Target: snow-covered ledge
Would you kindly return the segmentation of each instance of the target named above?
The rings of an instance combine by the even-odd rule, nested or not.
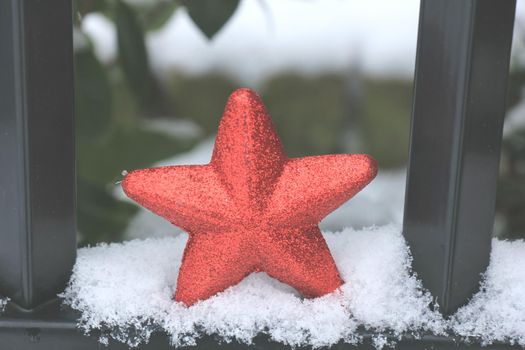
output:
[[[69,287],[63,294],[64,302],[81,312],[80,327],[87,332],[96,329],[103,329],[101,341],[107,342],[109,336],[133,346],[146,342],[154,331],[165,330],[175,346],[194,344],[199,337],[206,334],[217,334],[226,341],[234,339],[249,344],[258,333],[265,333],[273,340],[292,345],[311,345],[318,347],[334,344],[342,340],[353,344],[360,341],[358,327],[364,327],[378,333],[373,342],[379,347],[385,345],[386,335],[433,333],[442,335],[455,333],[463,337],[476,336],[486,343],[497,341],[510,341],[525,345],[525,271],[517,266],[525,266],[525,243],[521,241],[513,242],[494,241],[491,262],[481,289],[471,302],[450,319],[444,320],[438,312],[431,310],[432,299],[413,275],[410,268],[411,258],[398,226],[390,225],[360,230],[347,229],[337,233],[324,232],[324,235],[346,284],[337,292],[318,299],[302,299],[294,290],[262,273],[252,274],[241,283],[210,299],[188,308],[171,300],[186,239],[184,234],[171,238],[156,238],[80,249]]]

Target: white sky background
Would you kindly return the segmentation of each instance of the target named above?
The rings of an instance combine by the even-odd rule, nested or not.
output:
[[[191,73],[199,73],[211,70],[219,70],[231,73],[243,82],[256,83],[269,74],[288,69],[306,72],[339,71],[356,65],[369,74],[411,77],[414,69],[419,6],[419,0],[243,0],[234,15],[212,41],[207,40],[192,22],[184,9],[180,9],[160,31],[148,35],[147,43],[153,68],[160,74],[175,67]],[[84,29],[94,40],[97,53],[105,62],[115,58],[115,31],[111,22],[99,15],[90,15],[85,18]],[[525,20],[525,0],[518,0],[518,22]]]
[[[176,65],[193,72],[204,71],[211,68],[224,69],[251,80],[276,71],[290,69],[311,71],[344,69],[353,64],[360,64],[367,72],[393,72],[411,75],[413,71],[417,33],[418,0],[391,1],[385,0],[364,1],[358,0],[265,0],[266,9],[262,0],[244,0],[231,20],[211,42],[200,33],[184,11],[179,11],[165,28],[149,40],[154,66],[160,69]],[[162,51],[161,55],[155,54]]]
[[[170,68],[177,67],[192,73],[198,73],[210,70],[226,70],[246,82],[252,82],[274,72],[291,69],[310,72],[340,70],[356,65],[371,73],[412,76],[416,43],[419,0],[390,1],[382,0],[243,0],[234,15],[212,41],[207,40],[192,22],[184,9],[178,11],[163,29],[148,36],[148,47],[152,64],[155,70],[162,72]],[[100,15],[90,15],[85,18],[84,29],[94,40],[98,55],[105,61],[115,58],[115,33],[112,24]]]

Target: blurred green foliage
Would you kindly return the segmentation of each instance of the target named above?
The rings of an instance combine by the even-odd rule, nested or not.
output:
[[[525,238],[525,135],[525,129],[520,129],[504,140],[502,160],[502,171],[500,175],[498,187],[496,209],[502,221],[502,225],[499,229],[498,235],[503,238],[512,239],[521,238]]]
[[[512,130],[504,137],[502,147],[502,153],[496,205],[496,211],[500,220],[500,227],[496,227],[498,236],[502,238],[510,239],[525,238],[525,127],[522,125]],[[510,73],[508,86],[507,107],[508,111],[517,106],[520,102],[523,103],[525,83],[525,64],[519,64],[514,66]],[[525,121],[525,115],[520,118]]]
[[[525,110],[524,106],[525,102],[525,31],[522,26],[516,26],[513,35],[513,45],[507,91],[507,117],[512,116],[506,125],[502,147],[498,188],[496,202],[496,209],[497,217],[495,225],[496,234],[501,238],[510,239],[525,239]]]
[[[115,183],[120,180],[122,170],[145,167],[180,152],[188,150],[195,144],[196,140],[188,138],[178,138],[167,133],[152,130],[145,125],[140,107],[117,68],[111,72],[101,69],[93,59],[91,51],[78,51],[76,55],[76,110],[78,206],[78,225],[81,236],[80,244],[88,244],[100,241],[119,241],[129,221],[136,212],[135,206],[116,199],[114,193],[116,189]]]
[[[212,38],[224,25],[238,6],[239,0],[158,0],[140,3],[128,3],[123,0],[75,0],[76,30],[80,32],[83,15],[94,12],[101,13],[115,23],[117,34],[118,57],[116,61],[103,64],[96,57],[89,39],[85,36],[86,44],[75,51],[77,143],[78,165],[78,222],[81,245],[99,242],[120,240],[130,220],[137,213],[137,207],[115,195],[122,171],[150,166],[154,163],[191,149],[200,139],[157,131],[148,126],[148,121],[159,116],[192,120],[202,130],[201,137],[213,137],[229,94],[239,86],[238,82],[218,71],[196,76],[173,71],[167,84],[161,85],[152,72],[144,39],[146,32],[161,28],[179,7],[184,6],[195,23],[208,38]],[[308,76],[290,72],[271,77],[258,88],[282,138],[287,152],[291,156],[299,156],[354,151],[345,149],[344,139],[350,125],[361,132],[359,150],[370,153],[377,158],[382,167],[402,166],[406,160],[411,93],[410,82],[393,80],[386,81],[361,79],[340,74],[324,74]],[[348,78],[359,80],[360,95],[365,97],[359,109],[351,109],[351,105],[358,102],[350,97]]]
[[[512,70],[509,76],[508,84],[507,99],[507,109],[509,110],[516,106],[520,102],[522,101],[524,96],[523,94],[523,90],[525,86],[525,67],[520,65],[516,65]]]
[[[121,0],[116,0],[114,3],[113,15],[117,31],[118,55],[118,60],[119,66],[123,72],[130,90],[134,93],[135,98],[139,105],[146,113],[156,106],[155,99],[157,95],[154,78],[150,68],[148,56],[146,50],[142,27],[138,20],[137,16],[131,7]]]
[[[347,113],[345,109],[345,92],[343,79],[335,75],[324,75],[312,77],[307,77],[296,74],[289,73],[276,76],[268,80],[261,92],[263,99],[281,137],[288,155],[296,157],[301,156],[341,152],[341,144]]]
[[[203,75],[192,76],[183,74],[179,72],[173,72],[169,85],[169,93],[177,115],[182,117],[189,118],[199,125],[205,136],[212,136],[216,131],[228,96],[240,85],[231,78],[223,74],[214,72]]]
[[[287,153],[291,156],[299,156],[354,151],[368,152],[375,157],[383,168],[403,166],[406,162],[407,154],[412,86],[410,81],[394,80],[363,79],[359,85],[362,90],[360,95],[366,96],[358,113],[353,112],[350,105],[358,101],[352,101],[344,75],[324,74],[306,76],[290,72],[284,72],[266,80],[258,89],[282,139]],[[232,78],[217,72],[208,73],[203,75],[186,75],[179,72],[173,72],[169,86],[169,96],[175,106],[177,115],[189,118],[198,124],[207,137],[215,133],[227,99],[230,93],[240,85]],[[349,118],[354,120],[353,126],[361,131],[360,145],[357,150],[346,149],[343,140],[349,125]]]
[[[109,125],[111,120],[111,85],[108,74],[103,66],[96,58],[90,47],[85,49],[75,52],[75,105],[77,138],[81,144],[88,143],[92,140],[98,138],[106,129]]]
[[[131,218],[137,213],[137,206],[118,199],[115,194],[122,170],[146,167],[175,154],[189,150],[198,140],[194,138],[178,136],[149,128],[146,119],[174,112],[159,83],[151,71],[144,38],[146,30],[156,30],[162,27],[178,7],[186,6],[199,27],[211,38],[231,16],[238,4],[238,0],[229,0],[224,11],[202,13],[194,10],[201,4],[207,6],[209,1],[193,0],[190,5],[172,0],[150,1],[132,5],[122,0],[74,0],[75,31],[81,39],[75,50],[75,113],[76,123],[78,226],[81,246],[102,241],[120,241]],[[99,12],[115,23],[117,32],[118,60],[105,65],[97,59],[88,37],[82,33],[82,20],[85,14]]]
[[[410,126],[410,121],[412,97],[412,82],[404,80],[383,80],[372,79],[364,81],[363,94],[364,100],[359,124],[365,152],[374,156],[381,168],[397,167],[405,165],[407,161]]]

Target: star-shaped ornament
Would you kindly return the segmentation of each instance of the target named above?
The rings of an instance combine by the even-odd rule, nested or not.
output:
[[[314,156],[301,158],[288,158],[262,102],[256,93],[248,89],[239,89],[230,96],[220,123],[211,162],[205,165],[167,166],[133,171],[126,175],[122,184],[126,194],[141,205],[168,220],[188,233],[189,237],[180,269],[174,299],[189,306],[212,296],[238,283],[252,272],[261,271],[293,287],[306,297],[317,297],[331,292],[341,286],[343,282],[318,225],[324,217],[357,193],[375,177],[377,170],[376,162],[368,155],[360,154]]]

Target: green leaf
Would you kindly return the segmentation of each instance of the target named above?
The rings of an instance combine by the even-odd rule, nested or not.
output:
[[[73,3],[73,7],[79,14],[83,16],[89,13],[94,12],[102,12],[106,10],[107,1],[105,0],[74,0]]]
[[[72,0],[72,9],[74,20],[75,25],[79,25],[85,15],[94,12],[103,12],[107,9],[107,4],[106,0]]]
[[[239,4],[239,0],[182,0],[183,5],[187,8],[189,15],[193,21],[206,36],[210,39],[218,32],[233,15]]]
[[[274,77],[267,81],[262,94],[263,99],[281,137],[287,154],[292,157],[332,153],[341,152],[341,141],[347,116],[345,115],[344,82],[341,78],[335,75],[325,75],[306,77],[293,73],[286,73]]]
[[[522,100],[523,96],[523,89],[525,85],[525,67],[519,66],[512,70],[510,73],[508,81],[509,81],[507,91],[507,107],[506,105],[507,111],[515,106]]]
[[[177,139],[165,133],[144,129],[137,126],[132,128],[115,127],[104,142],[78,148],[79,157],[78,172],[92,183],[97,183],[104,186],[119,181],[123,170],[131,170],[150,166],[154,163],[190,149],[196,144],[196,139]]]
[[[367,96],[360,107],[362,111],[357,120],[363,143],[363,153],[371,154],[378,162],[381,168],[393,168],[404,166],[407,162],[411,107],[412,103],[412,84],[409,80],[389,79],[371,79],[363,80],[363,96]]]
[[[111,122],[103,137],[93,142],[78,143],[77,148],[78,157],[77,168],[79,175],[92,183],[106,186],[121,179],[121,171],[150,166],[157,161],[168,158],[180,152],[187,151],[196,143],[196,139],[179,139],[167,133],[153,130],[147,127],[148,121],[140,117],[135,100],[121,74],[113,74],[112,79],[112,87],[113,105]]]
[[[147,31],[153,31],[157,30],[161,28],[165,25],[175,12],[178,7],[178,2],[171,0],[169,1],[157,1],[151,2],[151,5],[139,12],[141,21]]]
[[[95,56],[92,49],[75,51],[75,103],[76,133],[78,142],[90,142],[94,139],[98,138],[107,128],[110,122],[111,117],[112,99],[111,89],[108,75],[105,69]]]
[[[154,96],[155,86],[149,63],[145,45],[143,31],[134,10],[121,0],[117,0],[115,4],[115,20],[117,31],[117,36],[119,55],[119,59],[121,67],[133,93],[138,100],[141,107],[145,110],[151,109],[154,104]]]
[[[177,113],[190,119],[197,123],[205,135],[211,135],[216,133],[220,118],[224,110],[224,106],[229,96],[239,85],[229,77],[220,73],[211,73],[199,76],[191,75],[186,75],[173,73],[170,82],[171,99],[174,103],[177,109]]]
[[[180,140],[164,132],[155,131],[147,127],[147,122],[140,118],[135,100],[124,80],[120,70],[114,70],[111,79],[112,113],[110,122],[102,136],[94,140],[87,139],[83,142],[77,142],[78,222],[81,245],[90,244],[102,241],[108,242],[121,240],[129,222],[137,210],[136,206],[115,199],[112,193],[116,187],[116,183],[122,179],[121,170],[147,167],[158,161],[188,150],[196,143],[196,139],[186,139]]]

